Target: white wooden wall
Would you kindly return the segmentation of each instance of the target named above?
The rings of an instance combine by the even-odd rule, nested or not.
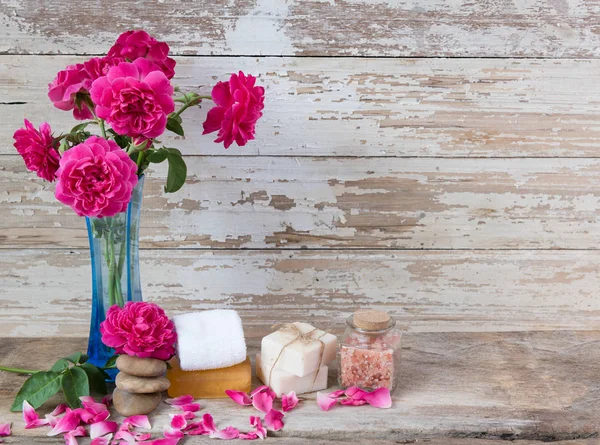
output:
[[[26,116],[36,123],[47,121],[59,130],[73,124],[68,114],[55,110],[46,98],[46,84],[66,65],[106,51],[121,31],[141,27],[170,44],[178,63],[176,84],[208,92],[208,86],[240,69],[257,75],[267,91],[265,115],[259,124],[256,142],[225,150],[200,132],[207,108],[186,115],[187,139],[165,138],[187,155],[189,177],[186,186],[173,196],[161,193],[166,171],[160,166],[147,181],[142,224],[142,273],[145,299],[158,302],[171,312],[227,306],[239,310],[248,326],[266,330],[274,321],[302,319],[339,327],[349,312],[364,305],[392,311],[410,330],[476,330],[597,329],[600,318],[600,228],[598,221],[600,178],[600,2],[589,0],[388,1],[376,0],[308,0],[154,1],[104,0],[95,2],[0,0],[0,336],[87,336],[91,279],[84,221],[54,201],[53,188],[28,172],[12,146],[12,134]]]

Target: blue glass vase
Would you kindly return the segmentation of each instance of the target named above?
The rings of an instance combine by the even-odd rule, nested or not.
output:
[[[89,362],[97,366],[102,367],[110,357],[114,356],[114,350],[104,345],[101,340],[100,325],[106,318],[106,313],[110,307],[116,304],[122,307],[127,301],[142,301],[139,264],[139,226],[144,176],[141,176],[133,192],[132,198],[126,211],[112,217],[96,218],[86,218],[90,248],[92,272],[92,308],[88,349]]]

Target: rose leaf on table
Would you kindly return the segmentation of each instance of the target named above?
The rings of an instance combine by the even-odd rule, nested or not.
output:
[[[88,356],[79,352],[77,352],[65,357],[61,358],[47,371],[30,370],[0,366],[0,371],[31,375],[23,384],[16,396],[10,410],[14,412],[23,410],[24,401],[34,409],[38,408],[61,390],[70,408],[81,408],[81,396],[89,396],[90,392],[102,395],[107,394],[106,380],[108,376],[105,370],[113,366],[109,363],[114,359],[110,359],[104,367],[98,367],[87,362]]]

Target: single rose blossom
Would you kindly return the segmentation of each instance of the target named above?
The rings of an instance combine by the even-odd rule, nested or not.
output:
[[[244,146],[248,141],[254,139],[256,121],[261,117],[264,106],[264,88],[260,86],[255,86],[256,77],[249,75],[245,75],[241,70],[238,74],[232,74],[229,81],[216,83],[212,91],[212,98],[216,105],[208,112],[206,120],[203,125],[203,134],[207,134],[218,130],[218,136],[214,143],[223,142],[226,149],[235,141],[239,146]]]
[[[137,166],[126,153],[114,141],[92,136],[82,143],[66,151],[60,161],[60,167],[57,172],[58,181],[56,186],[55,195],[59,201],[72,207],[79,216],[98,217],[106,217],[115,215],[126,210],[131,198],[133,190],[138,181],[137,172]]]
[[[107,55],[110,57],[123,57],[129,61],[133,61],[140,58],[143,58],[155,63],[169,80],[175,75],[174,70],[176,63],[174,59],[168,57],[169,47],[167,43],[158,41],[143,30],[131,30],[120,35],[113,46],[109,50]]]
[[[174,345],[177,338],[174,324],[167,316],[161,307],[155,304],[143,302],[127,302],[123,308],[115,305],[108,310],[105,321],[101,323],[100,328],[103,343],[108,346],[114,348],[117,354],[125,354],[145,358],[149,357],[164,360],[170,359],[175,353]]]
[[[92,100],[96,106],[96,113],[98,117],[106,120],[118,134],[124,135],[134,138],[144,137],[153,138],[160,136],[166,129],[167,115],[174,111],[175,105],[172,97],[174,90],[168,78],[159,70],[155,64],[145,59],[136,59],[133,63],[123,62],[109,69],[108,74],[95,80],[90,91]]]
[[[31,171],[35,171],[39,177],[47,180],[51,182],[56,178],[56,173],[59,167],[60,156],[56,148],[56,143],[51,133],[51,129],[48,123],[41,123],[39,130],[35,129],[31,122],[26,119],[24,121],[25,128],[20,129],[15,132],[13,137],[15,141],[14,145],[18,152],[24,159],[26,167]]]
[[[49,89],[48,96],[56,108],[66,111],[73,110],[73,117],[78,120],[93,119],[93,114],[89,107],[89,105],[85,99],[88,94],[85,84],[88,77],[83,64],[69,65],[66,69],[58,72],[53,82],[48,85]]]

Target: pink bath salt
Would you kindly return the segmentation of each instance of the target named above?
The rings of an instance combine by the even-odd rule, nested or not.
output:
[[[393,386],[395,369],[393,349],[366,349],[343,345],[340,350],[341,385],[344,387],[356,386],[366,389],[374,389],[385,387],[391,390]]]

